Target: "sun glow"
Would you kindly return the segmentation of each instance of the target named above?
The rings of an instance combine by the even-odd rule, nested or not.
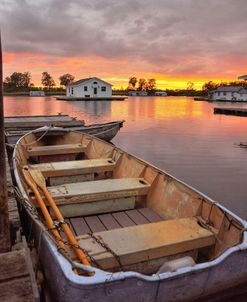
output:
[[[147,72],[142,65],[137,65],[135,69],[128,61],[115,61],[112,59],[108,59],[96,57],[89,57],[85,58],[77,57],[69,57],[49,56],[41,54],[29,53],[24,53],[4,52],[3,56],[4,64],[4,77],[11,75],[14,72],[22,72],[29,71],[32,76],[32,82],[36,86],[41,86],[41,75],[44,70],[50,73],[54,79],[58,88],[59,86],[59,76],[65,73],[69,73],[75,76],[76,80],[83,78],[95,76],[99,77],[112,84],[113,84],[113,89],[126,89],[128,85],[129,77],[135,76],[139,79],[141,78],[148,79],[152,78],[156,79],[156,84],[158,89],[187,89],[189,81],[193,83],[193,89],[200,90],[204,83],[211,80],[217,83],[234,80],[234,78],[231,79],[227,78],[223,79],[211,78],[196,78],[188,76],[180,77],[173,77],[158,73]],[[130,66],[130,68],[126,68],[126,66]],[[148,66],[145,67],[147,70]]]

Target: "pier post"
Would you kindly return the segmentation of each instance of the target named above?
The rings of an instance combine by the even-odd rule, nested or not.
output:
[[[6,174],[5,153],[5,148],[4,125],[4,117],[3,94],[3,77],[2,56],[1,33],[0,34],[0,253],[9,251],[11,247],[10,238],[9,218],[8,209],[8,198],[6,180]]]

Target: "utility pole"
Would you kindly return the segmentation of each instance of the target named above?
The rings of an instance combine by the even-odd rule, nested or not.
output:
[[[8,205],[8,199],[6,179],[6,175],[5,152],[5,148],[4,125],[4,116],[3,93],[3,75],[2,56],[1,33],[0,34],[0,253],[7,252],[11,249],[10,234],[9,222]]]

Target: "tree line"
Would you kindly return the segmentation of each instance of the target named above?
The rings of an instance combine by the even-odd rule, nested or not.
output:
[[[156,79],[153,78],[149,79],[140,78],[138,81],[137,77],[134,76],[129,78],[129,82],[128,85],[127,90],[131,90],[146,91],[150,93],[154,92],[156,89]]]
[[[239,86],[247,88],[247,81],[236,81],[216,83],[211,81],[204,83],[201,90],[195,90],[193,82],[189,81],[186,89],[165,89],[168,95],[180,95],[195,96],[206,95],[220,86],[225,86],[230,85]],[[4,80],[4,88],[5,92],[26,91],[33,89],[38,89],[31,81],[32,77],[30,72],[15,72],[8,76]],[[148,79],[140,78],[135,77],[134,75],[129,78],[127,89],[120,89],[124,94],[124,92],[132,90],[147,91],[150,96],[157,90],[156,79],[152,78]],[[48,90],[53,89],[56,85],[54,78],[45,70],[41,75],[41,83],[44,89]],[[59,76],[59,86],[64,87],[74,82],[75,78],[72,74],[67,73]]]
[[[33,88],[34,88],[34,85],[31,81],[32,77],[30,72],[15,72],[5,78],[3,83],[5,91],[9,92],[12,91],[21,91],[29,90]],[[44,71],[41,76],[41,83],[44,87],[46,89],[50,89],[55,88],[56,84],[54,79],[48,72]],[[59,78],[59,82],[60,86],[65,86],[72,83],[75,78],[72,74],[67,73],[62,75]]]

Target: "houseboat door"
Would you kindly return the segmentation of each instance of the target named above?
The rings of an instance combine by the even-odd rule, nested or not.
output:
[[[97,87],[94,87],[94,95],[97,95]]]

